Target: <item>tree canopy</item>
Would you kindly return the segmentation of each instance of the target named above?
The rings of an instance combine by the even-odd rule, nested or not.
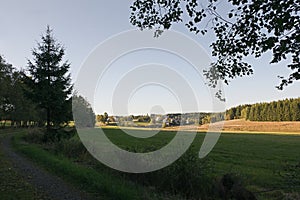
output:
[[[0,93],[0,120],[7,118],[12,111],[13,110],[13,106],[11,103],[10,93],[12,88],[12,80],[11,82],[12,76],[12,72],[13,70],[12,65],[8,64],[1,55],[0,58],[0,84],[1,88]]]
[[[0,56],[0,83],[1,87],[0,94],[0,121],[3,120],[2,126],[5,126],[7,120],[11,121],[11,126],[27,126],[34,121],[38,121],[38,113],[35,106],[31,101],[24,97],[23,88],[25,87],[22,74],[18,71],[10,64],[6,62],[2,56]]]
[[[300,1],[288,0],[264,0],[260,1],[250,0],[226,0],[230,8],[224,15],[224,7],[220,6],[221,0],[209,0],[205,1],[189,0],[134,0],[131,6],[131,11],[130,22],[135,26],[141,29],[155,29],[155,36],[159,36],[163,31],[171,28],[174,23],[184,23],[191,33],[206,35],[207,31],[212,31],[217,39],[211,43],[212,55],[216,59],[204,73],[208,80],[210,86],[215,87],[219,79],[228,84],[230,80],[239,77],[253,74],[253,70],[251,65],[244,58],[251,55],[257,58],[267,52],[271,52],[272,56],[270,63],[277,63],[287,59],[291,62],[286,66],[292,70],[288,77],[279,76],[281,83],[276,87],[281,90],[286,86],[300,79],[300,6]]]

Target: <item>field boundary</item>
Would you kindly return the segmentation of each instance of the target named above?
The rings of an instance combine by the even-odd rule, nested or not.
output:
[[[119,129],[134,130],[153,131],[164,131],[175,132],[179,131],[194,132],[196,131],[198,133],[206,133],[209,131],[207,130],[198,130],[197,126],[193,129],[187,129],[174,127],[170,128],[152,128],[136,127],[110,126],[100,126],[102,127],[97,127],[95,128],[110,129]],[[300,132],[281,132],[263,131],[245,131],[227,130],[222,130],[221,133],[224,134],[231,134],[229,133],[236,134],[256,134],[261,135],[259,134],[272,135],[287,135],[292,136],[290,135],[300,136]]]

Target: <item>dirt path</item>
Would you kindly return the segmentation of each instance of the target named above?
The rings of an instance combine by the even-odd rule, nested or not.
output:
[[[31,161],[23,156],[18,154],[14,152],[11,146],[11,142],[12,134],[4,137],[0,143],[0,147],[3,151],[3,152],[10,160],[13,164],[16,169],[17,169],[27,182],[31,184],[35,187],[40,191],[41,191],[52,199],[55,200],[76,200],[89,199],[86,194],[80,192],[66,183],[58,177],[51,174],[37,166]]]

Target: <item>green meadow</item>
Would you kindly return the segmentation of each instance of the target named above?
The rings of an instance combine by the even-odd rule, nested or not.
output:
[[[175,199],[214,199],[218,197],[210,197],[212,189],[207,183],[214,185],[225,174],[233,174],[244,187],[260,199],[280,199],[289,197],[298,198],[300,190],[299,186],[300,136],[292,135],[253,134],[223,133],[212,151],[203,159],[198,159],[198,153],[206,133],[199,132],[196,136],[190,148],[183,156],[170,166],[154,172],[143,174],[131,174],[119,172],[109,168],[97,161],[85,150],[77,134],[70,138],[45,144],[21,142],[22,138],[28,141],[37,135],[25,133],[16,137],[14,144],[19,151],[34,159],[38,164],[63,177],[68,181],[93,194],[112,196],[117,199],[139,199],[140,194],[144,194],[144,199],[167,199],[164,197]],[[162,131],[149,138],[138,138],[127,135],[121,129],[113,128],[104,128],[104,132],[111,142],[123,149],[135,152],[147,152],[159,149],[169,143],[174,137],[177,132]],[[85,134],[98,134],[99,128],[82,130]],[[129,130],[135,134],[149,134],[149,130]],[[209,190],[208,194],[202,194]]]
[[[253,134],[223,133],[212,151],[208,155],[206,159],[209,159],[217,174],[232,173],[238,173],[245,177],[251,186],[256,186],[262,188],[278,188],[286,186],[280,174],[279,174],[286,166],[296,164],[300,161],[300,136],[263,134]],[[158,149],[170,142],[177,132],[163,131],[160,132],[156,135],[148,139],[132,137],[126,134],[121,129],[104,129],[105,133],[110,140],[117,145],[126,149],[134,148],[143,152],[144,150],[151,149]],[[198,133],[190,148],[196,156],[201,146],[206,133]],[[140,130],[129,130],[132,132],[138,132],[143,135],[144,131]],[[94,130],[89,130],[89,132],[94,132]]]

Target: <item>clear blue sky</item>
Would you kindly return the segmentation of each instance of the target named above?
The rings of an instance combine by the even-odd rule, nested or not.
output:
[[[0,24],[1,28],[0,35],[0,54],[4,56],[7,61],[18,68],[24,68],[27,63],[26,58],[32,59],[31,49],[36,46],[36,42],[40,40],[40,36],[44,33],[47,25],[50,25],[54,30],[55,37],[66,47],[66,57],[71,63],[71,71],[74,82],[80,67],[89,54],[95,47],[108,38],[123,31],[135,28],[129,22],[129,16],[130,12],[129,8],[131,1],[127,0],[91,0],[87,1],[71,0],[54,0],[50,1],[40,0],[28,0],[24,1],[14,0],[1,0]],[[250,77],[236,79],[231,82],[229,86],[225,86],[226,104],[226,108],[241,104],[275,100],[289,98],[299,97],[300,82],[297,82],[287,88],[283,91],[279,91],[274,87],[279,84],[278,75],[287,75],[290,71],[285,67],[286,63],[282,63],[274,65],[269,65],[270,55],[266,55],[259,59],[248,58],[249,62],[254,65],[254,75]],[[128,112],[136,114],[141,113],[148,113],[152,111],[159,112],[161,106],[165,112],[173,112],[180,111],[175,96],[165,88],[153,85],[141,88],[132,93],[131,98],[125,101],[128,103]],[[194,80],[195,78],[192,71],[186,69],[187,65],[182,61],[175,61],[170,57],[171,61],[166,63],[167,55],[157,52],[145,51],[121,59],[113,64],[114,72],[121,76],[124,71],[120,70],[122,65],[130,66],[152,63],[162,63],[174,68],[191,80],[193,89],[199,91],[196,95],[201,99],[201,94],[207,92],[202,80]],[[187,31],[183,25],[184,24],[173,26],[173,30],[184,33],[196,40],[209,54],[210,50],[208,47],[213,38],[209,35],[205,37],[197,37]],[[95,95],[95,99],[98,103],[93,102],[96,112],[101,113],[105,111],[112,113],[112,109],[108,99]],[[199,102],[201,104],[200,109],[204,111],[209,111],[211,106],[209,102],[204,100]],[[107,86],[105,90],[97,91],[95,93],[106,93],[114,88]],[[123,104],[122,99],[118,103]]]

